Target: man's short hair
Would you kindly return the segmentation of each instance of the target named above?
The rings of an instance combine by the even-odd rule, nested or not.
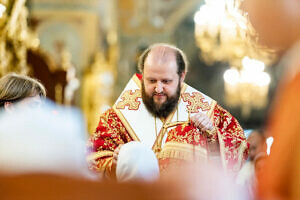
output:
[[[2,108],[3,107],[5,102],[16,102],[25,98],[28,97],[35,95],[39,95],[41,97],[46,97],[46,91],[43,85],[37,80],[24,75],[20,75],[13,73],[11,73],[4,76],[0,79],[0,108]]]
[[[174,50],[175,55],[176,59],[177,67],[178,67],[177,72],[179,76],[183,73],[186,72],[187,72],[188,66],[188,62],[186,56],[183,51],[176,47],[176,46],[164,43],[158,43],[150,46],[145,50],[139,58],[138,67],[139,70],[142,74],[144,70],[144,66],[146,59],[153,48],[161,46]]]

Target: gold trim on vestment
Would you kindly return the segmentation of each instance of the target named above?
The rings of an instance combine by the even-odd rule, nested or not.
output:
[[[165,128],[165,124],[171,123],[170,122],[172,119],[176,111],[177,110],[173,111],[174,112],[170,114],[164,122],[164,123],[160,130],[159,134],[158,134],[154,143],[152,147],[152,151],[153,149],[154,153],[156,153],[161,151],[162,141],[165,134],[167,130],[167,128]]]
[[[189,125],[190,121],[177,121],[173,122],[167,123],[162,126],[165,128],[171,128],[175,126],[184,125]]]
[[[226,171],[227,168],[227,165],[225,157],[225,145],[223,139],[223,137],[217,129],[218,139],[220,149],[220,153],[222,162],[222,165]]]
[[[127,131],[131,137],[134,141],[140,141],[140,140],[124,116],[120,110],[116,108],[116,104],[114,104],[113,107],[112,107],[115,112],[118,116],[121,121],[125,127]],[[141,89],[141,82],[137,76],[135,75],[133,75],[132,80],[135,82],[139,89]]]
[[[140,140],[137,135],[136,135],[134,131],[126,119],[122,113],[119,109],[117,109],[115,105],[113,105],[113,109],[118,116],[121,121],[125,127],[128,133],[134,141],[140,141]]]
[[[142,88],[141,84],[141,80],[136,76],[138,75],[134,75],[132,78],[133,80],[140,89]]]
[[[181,91],[181,95],[184,91],[185,93],[186,87],[187,89],[187,84],[183,83],[183,84]]]
[[[108,174],[109,174],[112,172],[108,169],[111,169],[112,161],[113,157],[109,158],[108,157],[105,161],[105,163],[101,166],[100,170],[104,172],[107,176],[108,175],[108,177],[110,177]],[[110,171],[107,171],[108,170]]]
[[[98,158],[110,156],[113,156],[113,152],[111,151],[100,151],[92,153],[91,154],[87,156],[87,159],[88,161],[95,160]]]
[[[210,107],[212,108],[207,112],[207,116],[213,121],[214,121],[213,118],[214,115],[213,114],[214,109],[217,103],[215,100],[211,99],[212,101]]]
[[[166,133],[168,128],[164,126],[170,124],[174,116],[175,112],[178,112],[178,109],[176,109],[170,114],[164,122],[162,127],[152,147],[152,151],[153,149],[154,153],[156,153],[161,151],[162,141]],[[181,94],[186,90],[187,86],[184,82],[180,93]],[[180,96],[178,101],[178,105],[180,103],[181,99],[181,95]]]
[[[158,159],[169,158],[181,159],[189,161],[197,161],[202,160],[202,161],[207,159],[207,150],[204,148],[199,146],[195,146],[191,144],[182,143],[176,142],[166,142],[163,149],[160,153],[157,153],[157,157]]]
[[[128,133],[134,141],[140,141],[140,140],[133,130],[132,128],[126,119],[123,114],[120,110],[116,108],[116,104],[114,104],[113,107],[113,109],[118,116],[121,121],[125,127]],[[141,83],[140,79],[135,75],[133,75],[132,79],[138,87],[140,90],[142,86]]]
[[[242,144],[241,143],[239,148],[238,155],[238,163],[239,169],[242,167],[243,155],[244,152],[247,147],[247,143],[245,139],[244,141],[243,139]]]

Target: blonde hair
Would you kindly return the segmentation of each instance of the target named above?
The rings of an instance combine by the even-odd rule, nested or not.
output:
[[[29,76],[20,75],[13,73],[11,73],[4,76],[0,79],[0,108],[2,108],[3,107],[5,102],[15,102],[31,96],[38,95],[41,97],[45,98],[46,96],[46,91],[44,87],[38,80],[28,77]]]

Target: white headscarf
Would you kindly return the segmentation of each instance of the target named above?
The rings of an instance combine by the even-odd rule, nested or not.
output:
[[[123,145],[120,150],[118,157],[117,166],[116,172],[117,180],[121,182],[132,181],[156,181],[159,177],[159,168],[158,161],[153,151],[145,145],[139,142],[134,141]]]

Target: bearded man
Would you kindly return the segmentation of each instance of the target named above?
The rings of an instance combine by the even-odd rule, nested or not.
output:
[[[101,115],[99,124],[95,132],[91,137],[89,141],[91,154],[89,156],[91,167],[97,171],[103,172],[109,177],[115,177],[119,151],[122,145],[134,141],[138,141],[152,149],[157,157],[161,174],[167,170],[172,166],[177,166],[181,163],[197,161],[204,162],[211,161],[219,164],[228,170],[237,172],[240,168],[243,162],[247,158],[248,144],[245,140],[243,130],[236,119],[228,112],[221,107],[212,99],[184,83],[188,64],[185,54],[179,49],[174,46],[167,44],[154,44],[144,51],[139,60],[139,69],[142,74],[135,74],[129,82],[113,107]]]

